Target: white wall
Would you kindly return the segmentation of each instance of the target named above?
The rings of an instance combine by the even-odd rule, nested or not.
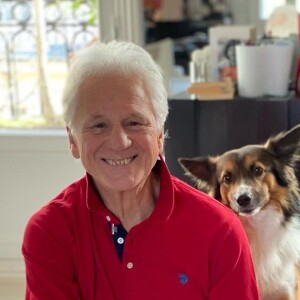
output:
[[[29,218],[36,210],[55,196],[67,185],[83,176],[85,173],[79,161],[73,159],[69,151],[66,134],[64,130],[30,130],[28,131],[0,130],[0,276],[5,275],[22,276],[24,269],[23,262],[20,250],[21,246],[24,228]]]
[[[230,0],[230,6],[233,13],[234,21],[235,24],[242,25],[254,25],[256,28],[259,35],[263,34],[264,30],[264,26],[265,22],[259,19],[259,0],[255,0],[251,1],[247,0]]]

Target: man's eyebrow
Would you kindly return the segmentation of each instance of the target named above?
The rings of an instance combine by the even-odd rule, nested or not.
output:
[[[139,112],[134,112],[125,117],[125,119],[134,118],[141,119],[145,119],[148,117],[144,114]],[[88,119],[87,121],[90,122],[92,122],[96,120],[102,119],[106,119],[105,115],[101,114],[91,114]]]
[[[91,114],[89,118],[89,121],[91,121],[99,119],[104,118],[104,115],[100,114]]]
[[[138,118],[144,118],[142,119],[146,118],[146,115],[139,112],[135,112],[131,114],[130,113],[129,117]]]
[[[100,114],[95,114],[93,115],[94,114],[90,115],[87,119],[84,120],[84,126],[88,126],[94,123],[96,121],[105,119],[104,118],[104,116]]]

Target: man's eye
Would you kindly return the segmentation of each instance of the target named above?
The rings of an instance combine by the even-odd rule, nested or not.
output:
[[[104,123],[98,123],[92,126],[94,127],[92,128],[101,129],[106,127],[106,124]]]
[[[134,126],[139,125],[139,123],[135,121],[130,121],[129,124],[130,126]]]
[[[130,120],[132,121],[128,121],[126,124],[127,126],[132,127],[141,126],[142,124],[142,122],[140,121]]]

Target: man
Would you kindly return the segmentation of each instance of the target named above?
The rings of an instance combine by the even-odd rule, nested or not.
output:
[[[68,187],[36,213],[29,221],[25,232],[23,246],[27,278],[26,299],[52,300],[68,299],[123,300],[198,299],[221,300],[233,299],[254,300],[259,299],[250,252],[245,234],[237,217],[221,204],[170,175],[163,158],[164,125],[168,112],[168,102],[160,70],[146,51],[131,43],[114,41],[107,44],[96,44],[82,51],[76,58],[71,68],[64,95],[66,125],[72,155],[81,161],[86,171],[86,176]]]

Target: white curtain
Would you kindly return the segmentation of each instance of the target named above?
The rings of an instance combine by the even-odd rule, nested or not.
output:
[[[99,8],[100,40],[105,42],[116,39],[130,41],[142,46],[144,45],[145,34],[144,31],[143,0],[98,0]]]

